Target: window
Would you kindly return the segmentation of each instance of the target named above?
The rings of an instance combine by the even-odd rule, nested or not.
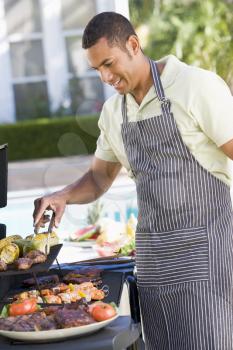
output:
[[[4,0],[5,9],[7,26],[8,35],[19,33],[24,33],[41,32],[41,24],[39,4],[38,0]]]
[[[68,60],[68,65],[69,73],[77,75],[82,75],[88,72],[89,68],[84,52],[84,51],[81,46],[81,38],[79,37],[68,37],[64,40],[66,40],[66,44]]]
[[[31,41],[23,41],[10,44],[10,53],[11,57],[12,73],[14,78],[21,77],[36,76],[45,74],[45,70],[43,54],[42,41],[40,40],[35,40]]]
[[[96,13],[96,11],[95,0],[90,0],[86,1],[80,0],[62,0],[62,14],[63,30],[70,30],[85,27],[87,23]]]
[[[48,117],[50,113],[49,110],[49,102],[47,90],[47,86],[46,82],[36,82],[38,83],[16,84],[14,86],[14,91],[16,106],[17,118],[18,120],[31,119],[39,118],[44,117]]]
[[[88,77],[79,79],[76,78],[70,79],[69,88],[70,86],[70,92],[72,103],[72,111],[75,115],[79,115],[92,113],[94,114],[100,112],[103,104],[104,98],[103,89],[102,84],[99,78],[95,77],[87,78]]]
[[[71,110],[74,115],[89,114],[94,114],[100,112],[102,106],[104,101],[104,95],[103,86],[96,72],[89,67],[82,45],[81,40],[83,30],[90,19],[97,13],[96,6],[96,0],[82,1],[84,0],[62,0],[62,24],[63,32],[66,48],[68,67],[69,91],[71,99]]]

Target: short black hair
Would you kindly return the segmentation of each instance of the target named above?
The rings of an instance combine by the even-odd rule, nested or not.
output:
[[[87,49],[91,47],[97,43],[99,39],[105,37],[107,40],[109,45],[111,46],[115,45],[120,46],[124,51],[126,48],[125,44],[131,35],[135,35],[137,36],[135,31],[132,25],[128,19],[122,15],[118,13],[114,12],[102,12],[93,17],[89,22],[86,27],[82,39],[82,48]]]

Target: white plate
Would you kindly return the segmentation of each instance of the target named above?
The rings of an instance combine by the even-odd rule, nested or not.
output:
[[[76,241],[70,242],[65,242],[64,245],[67,246],[77,247],[84,248],[91,248],[96,244],[96,240],[84,240],[86,241],[74,242]]]
[[[0,335],[9,338],[17,340],[38,342],[66,339],[70,337],[79,336],[88,334],[93,333],[103,328],[108,325],[116,319],[120,315],[118,314],[112,318],[101,322],[96,322],[92,324],[76,327],[60,329],[43,331],[22,332],[18,331],[10,331],[0,330]]]

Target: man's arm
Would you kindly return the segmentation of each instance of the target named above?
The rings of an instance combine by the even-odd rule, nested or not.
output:
[[[219,148],[222,150],[232,161],[233,159],[233,138],[232,140],[226,143]]]
[[[60,222],[66,206],[66,204],[83,204],[91,202],[95,200],[108,190],[122,167],[120,163],[104,161],[94,156],[90,169],[78,180],[59,191],[53,193],[37,199],[33,202],[35,207],[33,215],[35,228],[39,228],[46,220],[44,214],[46,210],[53,210],[55,213],[55,226],[57,227]]]

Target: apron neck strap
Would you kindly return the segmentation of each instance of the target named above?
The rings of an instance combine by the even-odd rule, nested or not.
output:
[[[162,84],[160,77],[159,71],[157,65],[157,63],[149,58],[149,61],[151,69],[152,76],[156,93],[159,101],[160,101],[163,114],[168,112],[169,114],[170,110],[170,100],[166,98]]]
[[[167,115],[167,113],[170,113],[170,108],[171,104],[169,99],[166,98],[160,77],[160,76],[156,62],[152,60],[149,57],[149,61],[151,69],[152,76],[156,93],[159,101],[160,101],[161,105],[162,113],[163,115]],[[127,109],[126,99],[126,95],[123,95],[122,100],[121,108],[122,110],[123,122],[128,122]]]
[[[126,96],[127,95],[123,95],[122,98],[121,109],[122,111],[123,123],[128,123],[127,109]]]

